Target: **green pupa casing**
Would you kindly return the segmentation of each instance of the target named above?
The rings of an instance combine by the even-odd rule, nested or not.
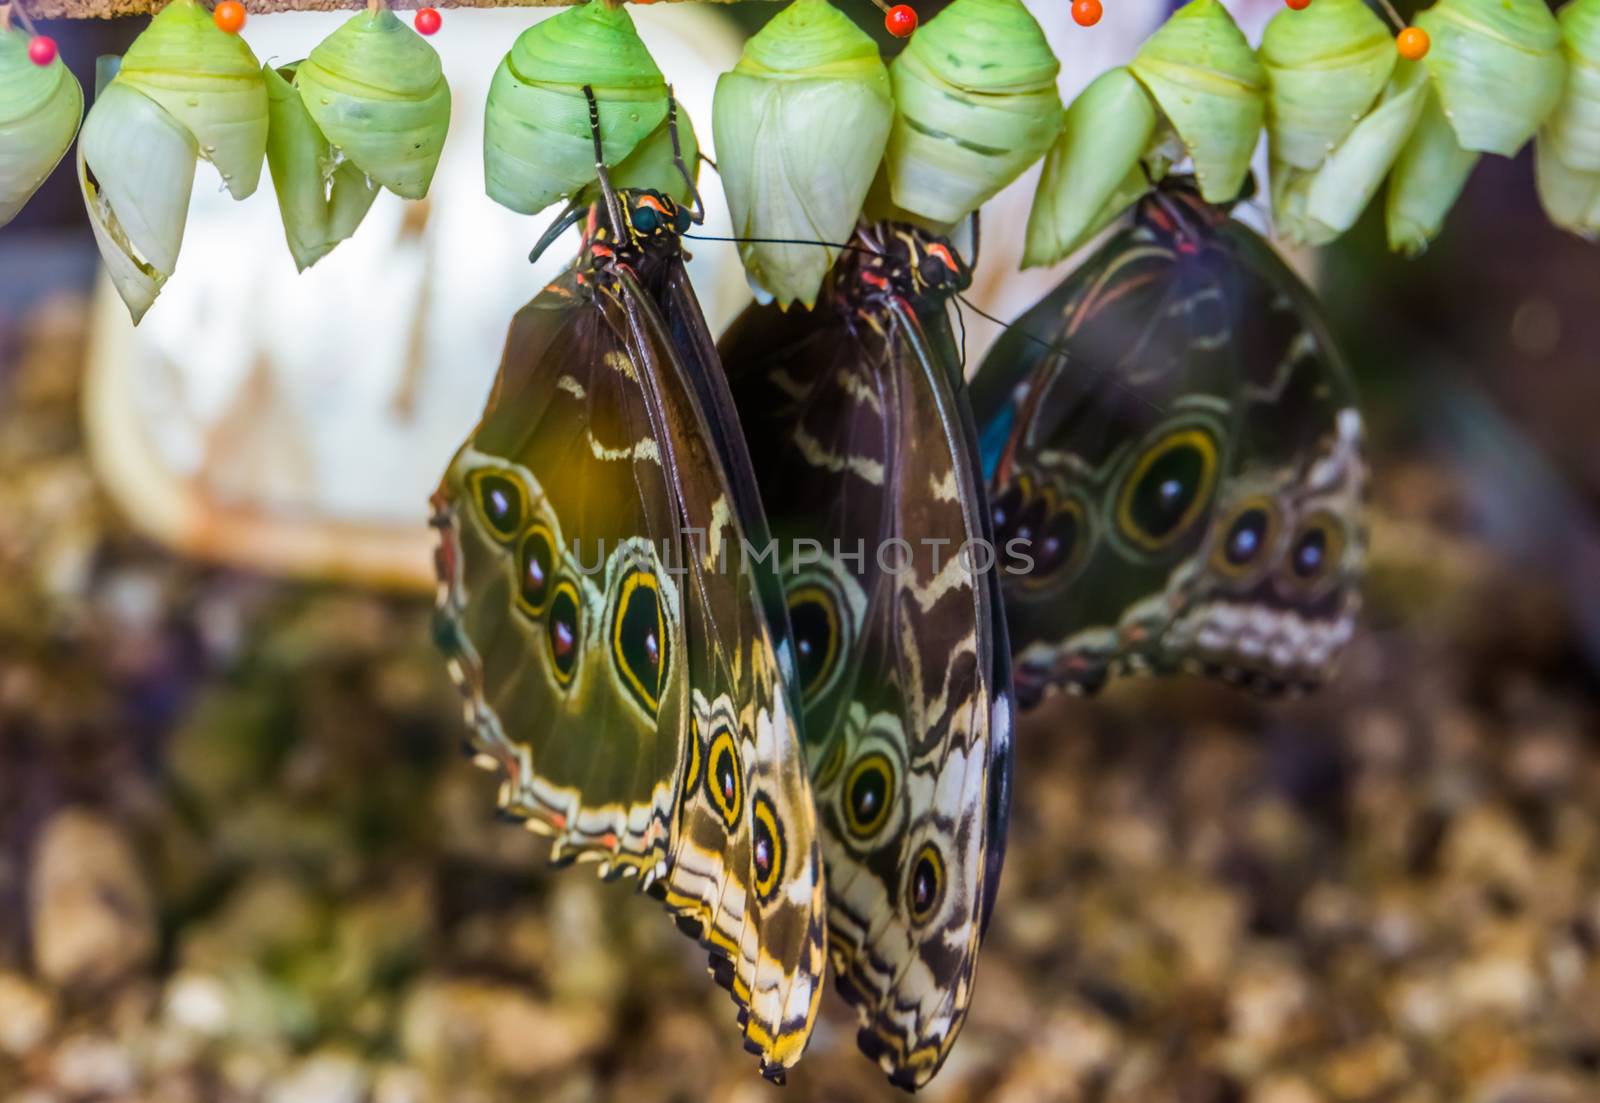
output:
[[[1442,227],[1445,216],[1458,197],[1481,154],[1463,149],[1440,103],[1436,90],[1430,84],[1416,125],[1398,157],[1389,180],[1386,198],[1386,226],[1390,249],[1412,255],[1423,251]]]
[[[1350,133],[1373,106],[1384,89],[1398,60],[1393,39],[1380,19],[1360,0],[1316,0],[1301,12],[1285,8],[1267,24],[1258,53],[1267,79],[1266,123],[1273,160],[1295,169],[1315,170]]]
[[[575,193],[596,178],[590,119],[583,86],[590,84],[598,101],[603,152],[607,165],[620,164],[667,116],[668,87],[624,7],[611,8],[602,0],[592,0],[532,25],[521,34],[493,76],[485,110],[484,151],[486,189],[491,198],[512,210],[529,215]]]
[[[955,224],[1014,179],[1047,150],[1059,131],[1063,112],[1055,83],[1060,66],[1036,20],[1018,0],[956,0],[916,32],[889,68],[897,111],[884,159],[890,198],[895,206],[939,229]]]
[[[1558,15],[1568,72],[1560,100],[1540,131],[1536,143],[1536,178],[1541,201],[1554,224],[1591,238],[1600,232],[1600,0],[1574,0],[1563,7]]]
[[[1066,111],[1064,125],[1046,157],[1041,179],[1029,214],[1022,265],[1026,267],[1054,264],[1064,259],[1148,190],[1148,180],[1140,162],[1157,133],[1158,114],[1149,94],[1127,69],[1118,67],[1101,74],[1083,90]]]
[[[678,154],[674,155],[670,119],[666,119],[637,145],[631,154],[616,165],[608,167],[608,177],[616,190],[648,190],[669,196],[681,205],[692,206],[697,196],[691,186],[698,177],[699,150],[697,136],[688,115],[680,111],[675,117],[678,136]],[[600,196],[598,181],[582,188],[577,199],[581,203],[595,202]]]
[[[421,199],[427,192],[441,153],[450,121],[451,97],[435,48],[387,8],[355,14],[318,45],[295,70],[295,83],[311,118],[332,147],[374,181],[405,199]]]
[[[884,153],[895,111],[888,71],[873,40],[826,0],[794,0],[748,40],[736,68],[718,78],[712,123],[735,236],[807,242],[843,242],[849,239]],[[812,307],[837,249],[764,241],[740,243],[740,254],[752,284],[785,307],[796,300]]]
[[[267,160],[290,250],[299,271],[305,270],[354,233],[380,190],[379,183],[371,179],[351,161],[338,158],[307,110],[299,91],[293,86],[294,66],[278,70],[268,66],[263,70],[269,93],[270,130],[267,151]]]
[[[84,113],[82,88],[57,56],[48,66],[37,66],[28,57],[29,36],[19,29],[0,30],[0,228],[10,222],[58,164],[71,145]]]
[[[1425,61],[1443,112],[1463,150],[1512,156],[1532,137],[1557,104],[1564,82],[1565,61],[1561,49],[1561,28],[1542,0],[1442,0],[1416,16],[1415,24],[1429,34],[1431,45]]]
[[[1426,102],[1433,94],[1421,63],[1407,61],[1399,63],[1378,101],[1312,171],[1288,165],[1273,157],[1271,165],[1273,216],[1277,231],[1292,243],[1318,245],[1332,241],[1352,227],[1390,171],[1415,128]]]
[[[1146,41],[1128,68],[1145,85],[1178,135],[1193,161],[1196,180],[1205,199],[1216,204],[1235,200],[1241,190],[1265,115],[1266,77],[1255,54],[1220,0],[1190,0]]]
[[[197,158],[212,161],[234,198],[247,198],[258,185],[267,142],[269,96],[260,65],[241,37],[218,30],[209,12],[193,0],[172,0],[131,44],[114,79],[100,93],[84,121],[77,158],[80,187],[102,257],[135,322],[143,316],[174,269],[183,234]]]

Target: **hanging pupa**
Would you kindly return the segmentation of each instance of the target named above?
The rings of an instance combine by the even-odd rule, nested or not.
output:
[[[1264,117],[1265,75],[1242,33],[1218,0],[1191,0],[1147,41],[1129,66],[1105,71],[1074,100],[1049,154],[1028,221],[1023,266],[1049,265],[1064,259],[1146,192],[1151,181],[1164,175],[1171,163],[1187,154],[1205,198],[1213,202],[1231,202],[1241,190]]]
[[[1019,0],[956,0],[916,32],[889,68],[897,110],[884,160],[888,199],[900,210],[938,230],[955,224],[1014,179],[1047,150],[1060,129],[1062,109],[1055,82],[1060,67],[1037,22]],[[876,218],[899,213],[874,208],[869,198],[869,210]]]
[[[10,222],[63,158],[77,132],[83,113],[82,88],[57,56],[46,66],[37,65],[28,57],[29,36],[16,28],[0,28],[0,228]]]
[[[1512,156],[1533,136],[1560,99],[1565,73],[1560,26],[1541,0],[1442,0],[1416,17],[1415,24],[1427,33],[1432,44],[1424,61],[1429,77],[1429,94],[1416,127],[1396,162],[1387,197],[1388,234],[1391,248],[1409,253],[1420,251],[1437,234],[1481,152]]]
[[[1590,238],[1600,234],[1600,0],[1572,0],[1558,14],[1568,75],[1561,98],[1541,129],[1536,142],[1536,177],[1539,196],[1548,215],[1557,226]]]
[[[451,98],[436,51],[385,7],[356,14],[316,47],[306,61],[264,74],[271,96],[272,129],[267,153],[292,253],[302,271],[354,232],[380,186],[410,200],[426,195],[441,154],[450,119]],[[285,83],[292,82],[295,95],[284,95]]]
[[[1150,181],[1140,163],[1158,133],[1158,112],[1146,90],[1126,68],[1118,67],[1102,73],[1068,107],[1061,132],[1048,153],[1027,223],[1022,266],[1049,266],[1067,257],[1148,190]]]
[[[1220,0],[1190,0],[1146,41],[1128,68],[1147,88],[1181,140],[1193,163],[1195,177],[1205,200],[1215,203],[1229,202],[1239,196],[1265,115],[1266,77],[1256,56]]]
[[[493,76],[485,111],[484,150],[486,188],[490,198],[519,213],[533,214],[562,199],[568,199],[595,179],[594,153],[584,86],[591,86],[599,105],[600,128],[606,164],[619,164],[666,120],[668,95],[666,84],[624,7],[611,7],[603,0],[592,0],[532,25],[520,35]]]
[[[143,316],[174,269],[183,234],[197,159],[211,161],[234,199],[247,198],[258,186],[268,134],[268,94],[259,63],[241,37],[218,30],[209,12],[194,0],[172,0],[131,44],[116,75],[97,98],[84,123],[77,158],[80,185],[96,241],[110,273],[136,324]]]
[[[1401,62],[1376,104],[1327,155],[1313,172],[1272,161],[1273,219],[1280,233],[1292,243],[1318,245],[1327,243],[1351,229],[1412,137],[1430,96],[1425,70],[1418,62]]]
[[[1424,91],[1421,70],[1409,67],[1404,80],[1395,75],[1397,53],[1392,35],[1361,0],[1320,0],[1301,11],[1282,10],[1266,27],[1259,52],[1268,85],[1266,122],[1269,140],[1274,219],[1280,233],[1295,243],[1322,244],[1348,230],[1387,174],[1420,113]]]
[[[885,149],[895,109],[887,70],[872,39],[826,0],[794,0],[747,42],[736,68],[718,78],[712,124],[736,237],[841,243],[850,237]],[[784,307],[797,300],[811,308],[838,250],[770,240],[740,243],[740,253],[752,285]]]

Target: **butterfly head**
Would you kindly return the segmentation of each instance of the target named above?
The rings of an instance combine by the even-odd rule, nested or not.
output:
[[[911,300],[954,296],[971,285],[971,268],[947,239],[903,223],[880,223],[875,225],[862,225],[856,237],[866,248],[854,254],[853,276],[867,299],[887,295]]]
[[[608,216],[605,203],[599,200],[590,206],[585,232],[586,251],[598,262],[605,263],[620,259],[635,259],[648,249],[675,243],[693,224],[692,212],[669,196],[653,190],[625,189],[615,192],[622,221],[621,226],[613,226],[614,217]]]

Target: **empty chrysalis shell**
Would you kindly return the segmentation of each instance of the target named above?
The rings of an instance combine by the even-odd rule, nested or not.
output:
[[[314,123],[332,146],[370,178],[405,199],[421,199],[427,192],[441,153],[449,123],[451,99],[438,54],[426,40],[387,8],[355,15],[319,44],[296,70],[294,82]]]
[[[1274,158],[1272,164],[1273,218],[1280,233],[1292,242],[1315,245],[1327,243],[1352,228],[1412,135],[1431,92],[1422,65],[1401,61],[1375,106],[1363,116],[1313,171],[1289,166]]]
[[[1561,98],[1538,135],[1536,146],[1536,178],[1541,202],[1554,224],[1591,238],[1600,232],[1600,0],[1574,0],[1558,12],[1567,66],[1567,78]]]
[[[1273,160],[1291,169],[1316,170],[1374,104],[1386,85],[1398,59],[1393,38],[1379,18],[1360,0],[1317,0],[1302,11],[1282,10],[1267,24],[1258,53],[1267,79],[1266,123]]]
[[[698,177],[699,148],[696,135],[687,114],[680,109],[676,116],[679,156],[675,160],[669,123],[666,119],[634,148],[633,152],[616,165],[608,167],[608,175],[615,189],[648,190],[669,196],[681,205],[692,206],[695,196],[691,185]],[[580,191],[579,202],[592,202],[600,199],[597,180]]]
[[[76,134],[83,114],[82,88],[57,56],[46,66],[35,65],[28,56],[29,36],[18,29],[0,30],[0,228],[10,222],[63,158]]]
[[[521,34],[494,74],[485,111],[484,151],[486,186],[490,198],[515,211],[529,215],[573,194],[596,178],[588,105],[582,87],[590,84],[598,102],[605,163],[618,165],[666,119],[668,87],[624,7],[609,8],[603,0],[593,0],[532,25]]]
[[[436,51],[387,8],[354,15],[296,65],[263,70],[270,96],[271,129],[266,153],[289,244],[298,267],[303,271],[355,231],[381,186],[411,200],[425,196],[438,163],[449,125],[451,98]]]
[[[268,66],[263,70],[269,93],[270,130],[267,159],[290,251],[300,272],[306,269],[355,232],[381,187],[351,162],[337,158],[325,136],[313,121],[293,83],[295,67],[276,70]]]
[[[1414,22],[1430,36],[1431,46],[1423,63],[1431,79],[1419,120],[1395,164],[1385,204],[1390,248],[1408,253],[1420,252],[1437,235],[1481,152],[1513,156],[1553,111],[1561,94],[1565,75],[1560,26],[1541,0],[1442,0],[1417,16]]]
[[[813,242],[842,242],[849,239],[884,151],[895,112],[889,76],[873,40],[826,0],[794,0],[747,42],[736,68],[718,78],[712,122],[735,236]],[[837,249],[764,241],[740,243],[740,254],[751,282],[785,308],[795,300],[812,307]]]
[[[1415,254],[1421,252],[1442,228],[1444,218],[1458,197],[1480,155],[1462,148],[1432,86],[1428,88],[1418,122],[1398,157],[1389,182],[1386,200],[1386,222],[1389,247],[1394,251]]]
[[[231,195],[242,200],[258,186],[268,133],[268,94],[259,63],[241,37],[221,31],[197,0],[172,0],[131,45],[116,76],[99,95],[84,123],[77,160],[80,185],[95,236],[109,271],[135,322],[146,312],[174,268],[181,244],[197,158],[214,163]]]
[[[1064,259],[1148,190],[1148,178],[1139,164],[1157,133],[1158,115],[1150,96],[1125,67],[1106,71],[1079,94],[1066,111],[1063,128],[1047,156],[1027,224],[1023,267],[1050,265]]]
[[[889,68],[897,110],[884,160],[889,196],[895,206],[939,229],[953,225],[1003,188],[1047,150],[1059,131],[1063,112],[1055,83],[1060,66],[1035,19],[1018,0],[956,0],[916,32]]]
[[[1171,16],[1142,47],[1128,68],[1146,87],[1176,131],[1193,162],[1195,178],[1205,199],[1215,203],[1235,200],[1243,184],[1265,115],[1266,77],[1255,54],[1220,0],[1191,0]]]
[[[1565,70],[1560,27],[1542,0],[1443,0],[1418,15],[1414,22],[1430,36],[1431,47],[1425,60],[1443,111],[1463,149],[1511,156],[1532,137],[1557,104],[1562,91]]]

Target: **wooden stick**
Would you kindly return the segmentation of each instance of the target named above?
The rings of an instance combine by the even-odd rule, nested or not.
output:
[[[19,6],[35,19],[68,19],[109,18],[152,14],[165,5],[166,0],[27,0]],[[391,0],[390,6],[397,10],[412,10],[426,6],[441,8],[495,8],[549,6],[570,6],[584,0]],[[352,11],[365,7],[369,0],[244,0],[250,16],[287,11]],[[714,0],[714,2],[734,2],[734,0]]]

